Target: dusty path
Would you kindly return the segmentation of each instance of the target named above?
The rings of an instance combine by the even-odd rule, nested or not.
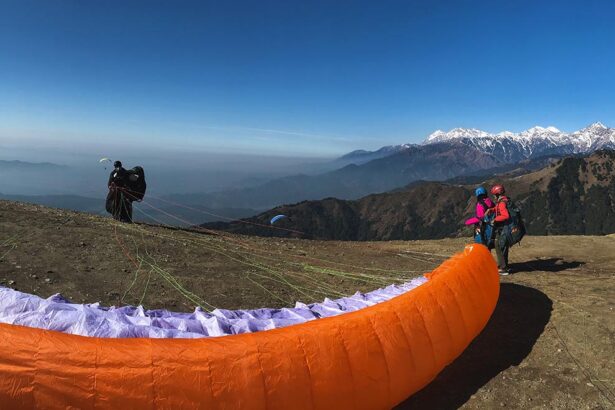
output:
[[[225,308],[281,306],[300,300],[308,302],[320,299],[328,292],[351,293],[358,289],[367,290],[404,277],[415,276],[436,266],[447,256],[462,249],[467,240],[457,239],[435,241],[348,243],[217,236],[145,226],[125,226],[100,217],[0,201],[0,284],[45,297],[58,292],[78,302],[100,302],[105,305],[142,303],[147,307],[192,310],[197,302]],[[522,246],[513,248],[511,259],[517,273],[503,279],[500,301],[493,317],[485,330],[459,359],[446,369],[432,384],[398,408],[402,409],[495,408],[615,409],[615,237],[527,237]]]

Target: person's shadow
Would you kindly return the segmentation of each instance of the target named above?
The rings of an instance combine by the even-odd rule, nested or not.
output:
[[[552,302],[545,294],[535,289],[516,284],[502,283],[500,297],[494,313],[483,332],[475,339],[459,358],[443,370],[433,382],[394,409],[396,410],[415,409],[456,409],[468,401],[477,390],[498,374],[511,366],[519,365],[529,353],[550,319],[552,308]]]
[[[559,272],[580,267],[585,264],[585,262],[577,261],[566,261],[560,258],[550,258],[546,259],[539,259],[518,263],[509,264],[513,273],[520,272],[533,272],[537,271],[552,272]]]

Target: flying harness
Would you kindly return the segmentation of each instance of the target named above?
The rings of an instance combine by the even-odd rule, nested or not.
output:
[[[126,207],[132,207],[132,202],[136,201],[141,202],[144,198],[147,187],[144,170],[141,166],[137,166],[126,171],[122,176],[121,180],[114,181],[117,185],[109,190],[106,200],[106,210],[115,217],[119,217],[124,212]]]
[[[497,203],[504,202],[509,214],[509,218],[502,227],[501,240],[504,240],[509,247],[521,242],[526,233],[526,230],[520,209],[509,197],[504,200],[500,199]]]
[[[491,209],[482,198],[478,200],[484,209],[485,215],[480,223],[478,228],[475,232],[474,238],[475,242],[486,246],[490,249],[493,249],[495,245],[494,240],[494,231],[492,222],[495,217],[495,212],[488,212],[489,209]]]

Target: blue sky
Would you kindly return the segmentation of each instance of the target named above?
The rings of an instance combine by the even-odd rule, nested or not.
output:
[[[609,1],[262,1],[57,1],[3,0],[0,4],[0,140],[30,144],[83,146],[128,143],[175,150],[316,156],[334,155],[360,148],[375,148],[389,144],[420,141],[435,129],[474,127],[492,131],[518,131],[536,125],[553,125],[570,132],[597,120],[615,127],[615,80],[612,74],[615,63],[615,2]]]

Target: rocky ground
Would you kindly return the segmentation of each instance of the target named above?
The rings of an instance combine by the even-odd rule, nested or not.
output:
[[[10,202],[0,201],[0,285],[46,297],[58,292],[76,302],[100,302],[105,305],[142,304],[148,308],[165,308],[188,311],[199,305],[206,307],[240,308],[289,305],[298,300],[309,302],[333,296],[371,289],[430,270],[451,254],[462,249],[466,239],[400,242],[334,242],[265,238],[254,238],[200,231],[188,231],[141,225],[124,225],[105,218]],[[500,408],[615,409],[615,237],[570,236],[528,237],[510,253],[515,274],[502,279],[501,298],[491,321],[472,345],[431,384],[399,407],[399,409]]]

